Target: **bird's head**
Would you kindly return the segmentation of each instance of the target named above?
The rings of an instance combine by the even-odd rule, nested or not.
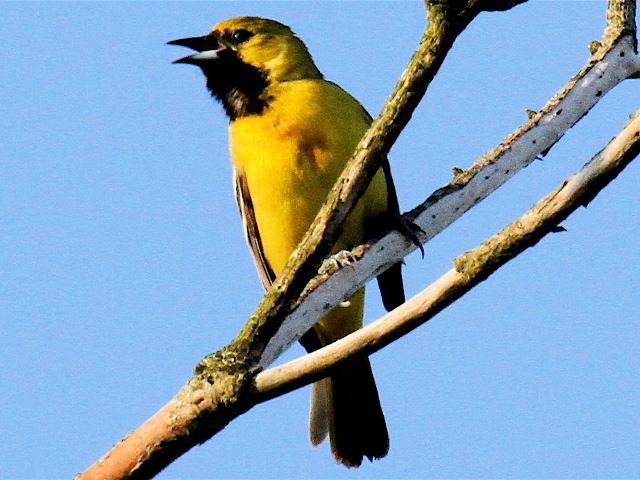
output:
[[[272,20],[255,17],[239,17],[219,23],[205,36],[185,38],[168,42],[172,45],[178,45],[194,49],[197,53],[182,58],[173,63],[183,63],[195,65],[201,68],[207,78],[207,86],[214,96],[220,100],[231,118],[254,113],[260,113],[268,102],[268,87],[274,83],[307,78],[322,78],[305,45],[287,26]]]

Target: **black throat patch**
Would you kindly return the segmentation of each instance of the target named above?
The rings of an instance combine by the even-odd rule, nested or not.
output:
[[[231,121],[241,117],[262,113],[267,106],[270,100],[265,93],[268,83],[266,72],[260,69],[242,62],[233,51],[223,51],[215,62],[201,66],[203,72],[207,78],[207,86],[213,97],[219,100]]]

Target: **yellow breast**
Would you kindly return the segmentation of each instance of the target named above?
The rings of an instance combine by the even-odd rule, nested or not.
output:
[[[368,122],[356,100],[334,84],[321,80],[298,80],[278,84],[271,92],[273,99],[268,109],[261,115],[253,115],[237,119],[230,125],[230,141],[231,157],[235,168],[246,177],[266,258],[276,273],[284,267],[289,256],[315,217],[325,198],[368,126]],[[355,245],[362,240],[365,205],[361,201],[349,218],[335,250]],[[381,193],[386,205],[386,192],[383,184]]]

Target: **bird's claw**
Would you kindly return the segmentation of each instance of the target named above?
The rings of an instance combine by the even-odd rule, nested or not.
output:
[[[346,250],[342,250],[331,256],[325,259],[319,269],[319,274],[330,274],[342,268],[350,265],[354,263],[357,259],[350,251]]]
[[[398,215],[395,219],[396,225],[396,229],[415,245],[419,249],[421,253],[422,258],[424,258],[424,248],[420,239],[420,235],[426,235],[426,233],[421,227],[411,220],[402,215]]]

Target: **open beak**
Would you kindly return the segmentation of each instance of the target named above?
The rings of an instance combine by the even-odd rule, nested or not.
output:
[[[217,38],[211,35],[205,35],[207,36],[195,37],[190,37],[171,41],[166,44],[171,45],[175,45],[187,47],[198,52],[198,53],[181,58],[172,63],[182,63],[200,66],[210,61],[218,59],[221,52],[227,49],[227,47],[219,42]]]

